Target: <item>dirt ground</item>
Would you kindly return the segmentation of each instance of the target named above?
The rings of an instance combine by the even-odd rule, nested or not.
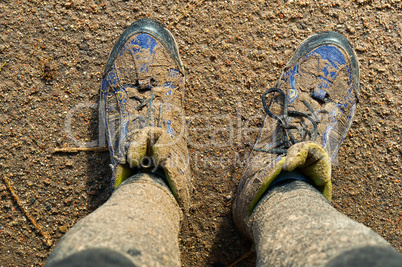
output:
[[[102,72],[110,50],[121,32],[136,19],[148,17],[168,25],[177,40],[186,71],[186,106],[193,181],[195,188],[190,216],[183,226],[180,237],[183,266],[208,266],[219,263],[229,266],[250,251],[252,244],[237,233],[232,220],[231,208],[243,163],[252,147],[262,112],[260,96],[265,89],[273,86],[281,74],[281,70],[301,41],[312,34],[327,30],[337,31],[345,35],[356,49],[361,69],[361,101],[350,133],[339,153],[337,164],[333,169],[334,196],[332,204],[340,211],[371,228],[391,243],[397,250],[402,251],[401,169],[402,145],[402,4],[400,0],[378,1],[308,1],[248,1],[244,0],[202,1],[154,0],[150,1],[116,0],[109,1],[79,0],[48,1],[30,0],[18,1],[0,0],[0,174],[0,266],[42,266],[56,242],[79,220],[102,204],[108,198],[109,156],[107,152],[51,153],[56,148],[105,145],[103,135],[98,130],[97,102]],[[256,260],[252,253],[236,266],[251,266]],[[20,203],[15,200],[5,181],[9,182]],[[36,228],[24,211],[38,223]]]

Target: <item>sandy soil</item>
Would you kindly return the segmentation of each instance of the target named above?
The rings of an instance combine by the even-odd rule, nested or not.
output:
[[[250,151],[262,115],[260,96],[265,89],[274,85],[283,67],[301,41],[312,34],[326,30],[335,30],[347,36],[356,49],[361,68],[361,103],[348,138],[339,153],[338,162],[333,171],[334,194],[333,205],[340,211],[371,228],[391,243],[397,250],[402,251],[401,168],[402,108],[402,5],[399,0],[379,1],[263,1],[228,0],[224,1],[189,1],[167,0],[140,1],[114,0],[110,1],[76,0],[50,1],[28,0],[20,1],[0,0],[0,7],[0,161],[0,173],[11,185],[21,204],[17,203],[4,181],[0,178],[0,266],[42,266],[54,245],[74,223],[103,203],[108,197],[109,157],[107,152],[52,153],[54,148],[104,145],[103,135],[98,130],[97,106],[101,75],[110,50],[121,32],[136,19],[148,17],[169,25],[177,40],[187,74],[186,109],[188,120],[189,145],[195,190],[190,218],[184,224],[180,237],[183,265],[207,266],[217,262],[230,265],[251,249],[251,244],[237,233],[232,222],[231,206],[244,161]],[[44,238],[22,210],[29,213],[43,230]],[[248,266],[256,260],[252,254],[236,266]],[[53,243],[48,247],[42,240]]]

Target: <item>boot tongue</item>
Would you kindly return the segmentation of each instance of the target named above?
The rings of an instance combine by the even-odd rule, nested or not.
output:
[[[147,127],[143,129],[137,129],[132,133],[135,137],[130,143],[128,149],[125,163],[118,163],[116,167],[113,171],[113,187],[115,188],[132,175],[132,171],[134,168],[149,167],[148,165],[153,162],[153,154],[152,147],[158,140],[161,134],[161,128]]]
[[[158,141],[162,133],[162,129],[157,127],[144,127],[146,128],[135,130],[132,135],[136,136],[132,140],[128,148],[126,160],[130,168],[140,167],[145,164],[146,165],[145,161],[148,162],[153,156],[153,147]]]

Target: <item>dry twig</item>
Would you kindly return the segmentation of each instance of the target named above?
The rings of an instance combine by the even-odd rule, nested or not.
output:
[[[5,66],[7,62],[4,62],[0,67],[0,72],[4,66]]]
[[[25,215],[39,232],[42,236],[44,238],[43,243],[50,247],[52,244],[52,242],[48,235],[48,234],[43,231],[41,226],[37,224],[35,220],[31,217],[27,210],[25,209],[20,200],[12,188],[10,183],[7,177],[3,175],[3,179],[7,187],[13,196],[14,199],[18,205]]]
[[[108,147],[80,147],[76,148],[56,148],[52,151],[53,155],[55,153],[68,153],[87,152],[106,152],[108,151]]]
[[[230,265],[229,266],[229,267],[233,267],[235,266],[242,261],[247,258],[254,252],[252,248],[251,250],[250,250],[242,255],[242,256],[233,263]]]

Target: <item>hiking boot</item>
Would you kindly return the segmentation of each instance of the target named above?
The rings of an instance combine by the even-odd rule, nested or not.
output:
[[[241,232],[249,238],[251,236],[248,225],[249,219],[258,202],[279,174],[284,175],[289,171],[298,171],[330,201],[332,188],[331,183],[331,165],[336,158],[336,154],[350,127],[354,116],[358,100],[359,86],[359,68],[355,53],[347,39],[338,33],[334,32],[324,32],[313,36],[305,40],[297,49],[295,54],[286,66],[276,86],[266,91],[262,94],[263,107],[266,114],[260,134],[249,158],[238,187],[233,209],[235,223]]]
[[[189,167],[189,160],[185,130],[185,117],[183,111],[184,81],[184,68],[179,56],[176,43],[171,33],[161,23],[148,19],[143,19],[135,22],[120,36],[110,54],[104,71],[100,94],[100,116],[105,126],[111,159],[112,173],[111,185],[114,189],[123,181],[133,174],[140,172],[149,172],[159,176],[165,180],[179,204],[184,210],[188,209],[190,201],[190,191],[191,185]]]

